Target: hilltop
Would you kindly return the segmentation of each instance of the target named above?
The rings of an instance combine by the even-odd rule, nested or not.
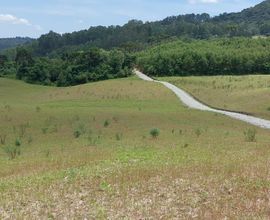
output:
[[[80,31],[61,35],[52,31],[47,34],[41,36],[37,41],[34,48],[36,54],[43,55],[49,54],[56,50],[63,51],[82,49],[95,46],[106,49],[110,49],[114,47],[120,47],[130,51],[136,51],[144,49],[148,45],[176,37],[200,39],[206,39],[216,37],[250,36],[259,35],[268,35],[270,32],[270,1],[267,0],[253,7],[244,10],[238,13],[226,13],[213,17],[206,13],[198,14],[188,14],[168,17],[160,21],[149,22],[145,22],[138,20],[132,20],[122,26],[113,26],[105,27],[103,26],[91,27],[87,30]]]

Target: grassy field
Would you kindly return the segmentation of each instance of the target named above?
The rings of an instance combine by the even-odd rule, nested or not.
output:
[[[266,75],[248,75],[244,76],[215,76],[207,77],[209,76],[197,77],[169,77],[159,78],[162,80],[170,82],[173,84],[182,88],[191,94],[198,99],[207,104],[213,107],[229,110],[236,111],[244,112],[260,117],[267,119],[270,119],[270,105],[269,101],[270,97],[270,77]]]
[[[62,219],[66,218],[87,219],[168,219],[199,218],[210,219],[233,218],[265,218],[269,217],[270,185],[269,177],[270,159],[270,131],[252,127],[245,123],[212,113],[190,110],[183,106],[171,92],[161,85],[132,78],[108,81],[67,88],[58,88],[29,85],[15,80],[0,78],[0,135],[1,139],[0,160],[0,219]],[[159,128],[160,134],[155,138],[149,134],[152,128]],[[251,137],[256,129],[255,139]]]

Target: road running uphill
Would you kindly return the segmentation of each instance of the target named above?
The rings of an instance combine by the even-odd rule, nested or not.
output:
[[[217,113],[225,115],[235,119],[240,120],[258,127],[266,129],[270,129],[270,121],[256,117],[240,113],[233,112],[222,110],[215,109],[208,106],[200,102],[193,98],[193,97],[183,90],[177,87],[170,83],[162,81],[155,80],[149,77],[141,72],[137,70],[134,70],[135,74],[141,79],[146,81],[160,83],[175,93],[177,97],[181,100],[183,104],[190,108],[204,111],[208,111]]]

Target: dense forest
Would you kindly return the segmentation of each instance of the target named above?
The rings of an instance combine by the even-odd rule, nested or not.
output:
[[[122,26],[112,26],[106,27],[102,26],[92,27],[87,30],[80,31],[61,35],[52,31],[47,34],[41,36],[31,47],[35,55],[53,55],[73,49],[74,50],[85,48],[98,47],[105,49],[110,49],[116,47],[120,47],[130,51],[137,51],[143,49],[148,45],[151,45],[164,40],[176,37],[200,39],[205,39],[221,37],[248,36],[247,37],[258,35],[270,35],[270,0],[267,0],[262,3],[238,13],[227,13],[214,17],[210,17],[210,15],[205,13],[201,14],[191,14],[167,17],[163,20],[154,22],[144,22],[137,20],[132,20]]]
[[[63,55],[61,58],[51,59],[44,57],[37,57],[33,58],[29,51],[22,48],[18,48],[15,60],[16,68],[17,66],[16,78],[32,83],[47,85],[68,86],[87,83],[88,82],[125,77],[129,76],[132,72],[132,68],[134,61],[134,57],[117,50],[106,51],[101,49],[95,48],[90,49],[84,52],[80,51]]]
[[[0,51],[10,48],[16,47],[17,46],[22,45],[33,42],[35,40],[30,38],[25,37],[27,38],[19,37],[15,37],[17,38],[0,38]]]
[[[147,74],[155,76],[176,76],[199,75],[215,75],[232,74],[236,75],[245,74],[254,74],[258,73],[265,74],[270,74],[270,38],[262,39],[263,38],[256,39],[237,37],[235,38],[231,38],[207,40],[186,40],[188,41],[179,40],[168,43],[165,43],[144,51],[137,54],[138,58],[137,63],[138,67]]]

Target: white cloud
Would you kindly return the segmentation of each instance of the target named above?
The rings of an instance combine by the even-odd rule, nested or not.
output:
[[[41,31],[42,29],[43,28],[39,25],[35,25],[31,23],[31,22],[24,18],[19,18],[13,15],[9,14],[0,14],[0,24],[3,23],[7,24],[22,25],[30,26],[35,28],[36,30]]]
[[[30,26],[31,24],[28,20],[23,18],[19,18],[13,15],[9,14],[0,14],[0,22],[3,23],[19,24],[26,25]]]
[[[217,3],[221,1],[219,0],[189,0],[187,1],[191,4],[204,3],[208,4],[209,3]]]

